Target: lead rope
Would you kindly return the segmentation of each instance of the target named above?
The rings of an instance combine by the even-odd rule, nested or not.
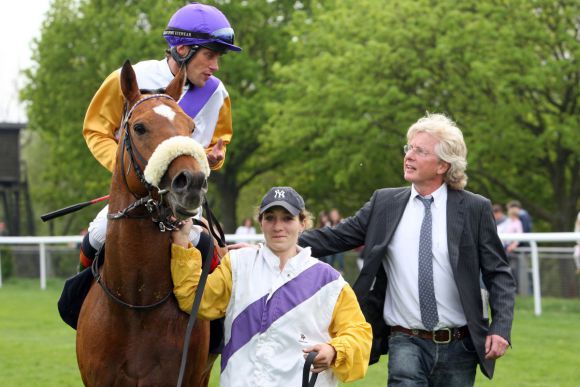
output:
[[[209,272],[214,250],[213,238],[210,233],[209,238],[209,248],[205,255],[205,260],[203,264],[202,272],[196,293],[185,335],[182,356],[178,380],[177,387],[181,387],[183,382],[184,375],[187,362],[188,352],[191,335],[201,301],[201,298]]]
[[[306,358],[305,363],[303,370],[303,374],[302,387],[313,387],[317,379],[318,374],[314,372],[309,380],[309,378],[311,367],[314,361],[314,359],[319,353],[315,351],[313,351],[308,354]]]

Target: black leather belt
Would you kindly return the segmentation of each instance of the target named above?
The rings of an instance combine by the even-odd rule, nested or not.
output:
[[[401,332],[413,336],[425,339],[431,340],[436,343],[441,344],[445,344],[450,342],[453,340],[460,340],[470,335],[467,326],[456,328],[445,328],[440,330],[434,331],[428,331],[417,329],[410,329],[399,326],[392,326],[390,331]]]

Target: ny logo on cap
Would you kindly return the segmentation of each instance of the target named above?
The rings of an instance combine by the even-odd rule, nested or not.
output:
[[[284,198],[285,198],[285,191],[281,190],[275,190],[275,199]]]

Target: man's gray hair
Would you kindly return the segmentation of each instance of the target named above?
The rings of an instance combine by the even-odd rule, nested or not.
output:
[[[461,131],[451,119],[442,114],[428,114],[419,120],[410,127],[407,133],[407,140],[409,141],[418,133],[425,132],[434,136],[440,141],[435,148],[436,155],[443,161],[449,164],[450,166],[444,177],[445,182],[453,189],[460,190],[464,188],[467,183],[467,176],[465,173],[467,166],[466,155],[467,157],[467,148]]]

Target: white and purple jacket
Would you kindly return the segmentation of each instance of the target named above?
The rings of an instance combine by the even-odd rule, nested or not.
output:
[[[337,300],[345,284],[345,280],[329,265],[311,257],[310,248],[305,248],[287,262],[283,270],[279,270],[279,260],[268,247],[262,246],[258,251],[254,247],[230,251],[232,275],[232,292],[225,318],[225,346],[222,353],[221,362],[222,371],[220,381],[221,386],[300,386],[305,358],[302,349],[318,343],[330,342],[329,328]],[[338,386],[338,380],[330,369],[318,375],[316,386]]]

